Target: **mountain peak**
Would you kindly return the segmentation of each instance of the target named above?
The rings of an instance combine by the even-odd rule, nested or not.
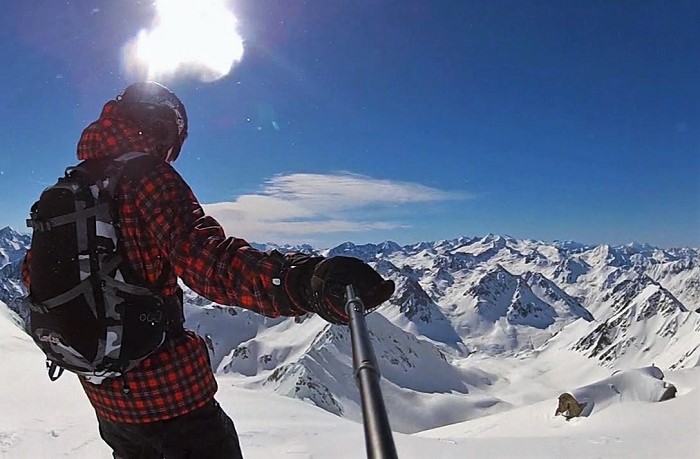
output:
[[[0,230],[0,238],[14,238],[22,235],[19,233],[11,227],[10,226],[6,226],[1,229]]]

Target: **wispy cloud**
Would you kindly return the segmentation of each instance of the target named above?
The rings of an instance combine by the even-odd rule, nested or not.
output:
[[[205,205],[205,211],[221,222],[230,234],[256,241],[291,242],[311,242],[318,236],[339,233],[390,230],[408,226],[406,222],[393,219],[379,219],[371,217],[399,207],[414,204],[471,198],[468,194],[445,191],[416,183],[387,180],[346,173],[333,174],[293,174],[276,176],[265,183],[259,192],[240,196],[235,201],[214,203]]]

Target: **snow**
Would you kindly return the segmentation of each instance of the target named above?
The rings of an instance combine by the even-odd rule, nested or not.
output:
[[[535,404],[460,424],[421,433],[423,437],[455,442],[469,447],[470,457],[513,457],[513,451],[519,451],[518,457],[558,457],[589,458],[593,457],[678,458],[698,457],[700,450],[700,419],[697,411],[700,406],[700,369],[684,370],[690,388],[683,386],[689,392],[675,399],[660,403],[652,403],[641,401],[614,404],[594,416],[586,418],[575,418],[568,422],[560,416],[554,416],[555,404],[553,400]]]
[[[498,389],[505,397],[523,404],[492,415],[413,434],[394,433],[399,458],[439,457],[444,458],[484,457],[513,457],[514,450],[522,457],[696,457],[700,449],[700,419],[700,367],[668,372],[665,379],[679,387],[679,397],[659,404],[648,401],[654,393],[652,369],[621,373],[571,392],[595,401],[595,410],[586,418],[576,418],[568,422],[554,415],[557,390],[562,392],[562,374],[568,374],[571,381],[582,378],[583,368],[576,375],[576,365],[589,360],[572,358],[569,353],[547,352],[533,361],[512,358],[491,362],[491,367],[512,378],[511,383],[499,382]],[[108,458],[111,453],[99,438],[93,412],[74,376],[66,375],[53,384],[46,377],[41,353],[15,323],[17,317],[0,304],[0,352],[3,357],[3,370],[0,374],[2,393],[0,411],[0,458],[48,457],[75,457]],[[245,458],[293,457],[322,457],[355,458],[364,456],[364,438],[361,424],[331,414],[319,408],[295,399],[239,387],[236,376],[218,375],[220,388],[217,398],[236,424]],[[418,407],[444,419],[456,409],[449,401],[424,399]],[[622,403],[608,403],[615,398],[602,396],[611,382],[624,394],[632,394]],[[469,395],[452,393],[453,399],[469,399]],[[526,398],[543,398],[535,403],[522,403]],[[429,380],[430,372],[426,372],[415,379]],[[461,409],[480,410],[477,403]],[[401,417],[390,411],[391,423]]]

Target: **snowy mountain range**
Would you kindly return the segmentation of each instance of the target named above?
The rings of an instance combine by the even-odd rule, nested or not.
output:
[[[2,301],[18,312],[24,291],[20,281],[20,269],[22,260],[31,240],[31,236],[19,233],[10,227],[5,227],[0,230],[0,301]]]
[[[367,319],[382,374],[382,387],[395,431],[410,433],[506,411],[520,401],[502,389],[513,382],[502,375],[504,362],[555,361],[558,354],[572,355],[594,375],[656,364],[666,369],[686,369],[700,365],[700,250],[691,248],[661,249],[641,244],[588,246],[569,241],[549,243],[491,235],[479,238],[468,237],[402,246],[392,242],[358,245],[349,242],[330,249],[263,244],[258,248],[357,257],[373,265],[383,276],[393,279],[398,287],[394,296]],[[361,420],[359,395],[354,385],[349,333],[346,327],[332,326],[315,316],[269,319],[240,308],[221,307],[186,289],[186,325],[206,338],[216,373],[234,386],[299,398],[334,414],[353,420]],[[20,308],[19,262],[30,239],[7,227],[0,232],[0,299],[16,311]],[[562,387],[549,387],[531,396],[539,398],[562,392]]]

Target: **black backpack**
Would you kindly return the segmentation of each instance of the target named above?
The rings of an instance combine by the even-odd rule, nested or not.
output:
[[[181,298],[164,298],[154,286],[136,285],[131,270],[120,254],[120,248],[115,191],[122,180],[135,180],[154,167],[157,159],[144,153],[129,153],[118,158],[88,160],[66,170],[65,176],[54,185],[44,190],[32,209],[27,225],[33,229],[31,252],[28,263],[31,290],[24,303],[30,312],[29,333],[46,355],[50,379],[56,380],[65,369],[84,376],[109,377],[119,376],[135,366],[165,343],[169,332],[182,329],[183,318]]]

